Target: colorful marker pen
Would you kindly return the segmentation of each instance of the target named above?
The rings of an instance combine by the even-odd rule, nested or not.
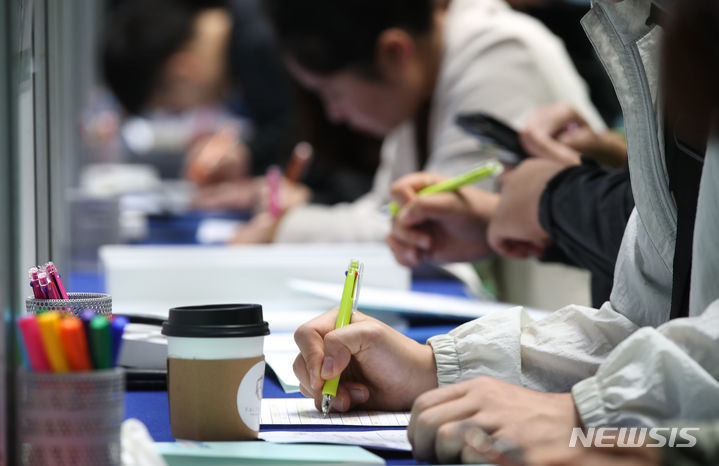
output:
[[[267,180],[269,191],[269,211],[273,218],[279,218],[282,214],[282,209],[280,195],[282,176],[280,168],[275,165],[273,165],[268,168],[267,175]]]
[[[91,357],[94,369],[108,369],[112,367],[112,340],[109,320],[101,315],[96,315],[89,324],[90,330],[89,338],[91,351]]]
[[[43,344],[53,372],[69,372],[69,365],[65,353],[60,340],[60,323],[61,317],[59,313],[54,311],[50,311],[37,316],[37,321],[39,325],[42,338]]]
[[[92,370],[92,366],[86,337],[82,322],[78,317],[68,317],[63,319],[60,325],[60,338],[71,369],[74,371],[87,371]]]
[[[128,318],[124,316],[113,316],[110,324],[112,337],[112,365],[114,368],[117,364],[122,344],[122,337],[126,326],[128,322]]]
[[[22,359],[23,367],[26,371],[32,371],[33,369],[29,356],[23,335],[21,329],[19,325],[16,326],[17,332],[17,345]]]
[[[17,323],[23,338],[25,344],[25,348],[33,371],[40,372],[50,372],[51,368],[43,342],[38,322],[34,314],[26,314],[18,318]]]

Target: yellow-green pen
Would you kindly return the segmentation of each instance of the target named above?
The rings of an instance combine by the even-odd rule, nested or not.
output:
[[[495,160],[493,160],[465,173],[424,188],[418,192],[418,196],[422,196],[435,193],[455,191],[468,184],[470,184],[490,176],[499,174],[503,169],[502,165]],[[393,201],[388,204],[389,213],[394,217],[400,212],[400,206]]]
[[[353,310],[356,309],[357,301],[359,294],[360,281],[363,270],[363,265],[358,260],[352,259],[347,270],[335,328],[338,329],[347,325],[350,323]],[[331,407],[332,401],[336,396],[340,377],[338,375],[336,378],[326,381],[323,387],[322,394],[322,411],[324,416],[328,415]]]

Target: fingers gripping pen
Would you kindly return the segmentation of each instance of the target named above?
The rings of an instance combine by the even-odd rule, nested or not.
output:
[[[338,329],[347,325],[350,323],[353,310],[356,309],[359,292],[360,281],[363,270],[363,265],[357,260],[352,259],[350,263],[346,275],[335,328]],[[338,375],[336,378],[326,381],[322,391],[322,411],[324,416],[328,415],[332,404],[332,400],[336,397],[340,377]]]

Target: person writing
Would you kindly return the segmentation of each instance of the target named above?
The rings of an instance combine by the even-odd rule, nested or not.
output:
[[[536,20],[513,10],[501,0],[454,0],[450,2],[395,0],[314,0],[300,3],[290,0],[267,0],[267,8],[289,71],[300,84],[320,97],[330,120],[384,138],[380,162],[371,191],[353,203],[344,203],[329,207],[311,204],[286,210],[274,229],[267,229],[262,217],[244,228],[268,231],[264,242],[327,242],[382,241],[389,231],[389,221],[381,210],[388,203],[391,183],[402,176],[420,170],[429,170],[448,176],[458,175],[486,160],[492,154],[475,139],[456,126],[456,117],[463,113],[488,112],[517,128],[540,107],[557,101],[567,101],[598,131],[604,126],[562,44]],[[241,231],[240,239],[258,237]],[[494,199],[494,193],[486,192],[486,199]]]
[[[628,170],[611,168],[610,165],[626,165],[626,146],[622,137],[611,131],[595,132],[571,106],[562,102],[538,110],[529,120],[520,134],[523,147],[533,158],[524,162],[502,178],[502,197],[498,203],[483,202],[476,188],[468,187],[457,194],[420,198],[415,194],[426,186],[444,180],[442,176],[426,172],[408,175],[393,183],[392,196],[405,208],[393,224],[387,241],[399,263],[413,268],[423,261],[440,262],[481,259],[482,255],[472,251],[484,252],[486,242],[499,254],[514,258],[538,257],[546,262],[560,262],[587,269],[592,273],[592,304],[599,308],[609,297],[612,285],[614,267],[624,230],[634,205]]]
[[[539,445],[566,444],[573,428],[582,426],[655,425],[672,418],[706,422],[719,418],[719,360],[714,351],[719,343],[719,292],[715,285],[719,266],[716,204],[719,199],[716,114],[719,104],[714,84],[702,85],[703,93],[687,85],[686,77],[707,76],[706,60],[692,61],[691,73],[668,75],[686,84],[667,93],[666,128],[656,128],[657,90],[645,86],[659,81],[640,63],[657,58],[662,35],[650,0],[625,2],[596,1],[584,22],[595,43],[605,44],[598,49],[614,81],[626,112],[629,163],[636,206],[627,225],[615,269],[616,278],[610,300],[597,310],[572,304],[540,320],[533,320],[519,307],[474,320],[420,345],[378,321],[356,312],[350,325],[334,331],[334,310],[300,327],[294,337],[301,351],[294,365],[303,393],[319,401],[318,390],[324,379],[343,374],[334,409],[342,411],[354,408],[413,409],[408,433],[416,459],[452,462],[463,460],[470,444],[464,433],[474,428],[529,451]],[[688,245],[676,233],[686,226],[677,220],[677,207],[664,209],[701,184],[695,205],[694,242]],[[692,164],[697,151],[685,148],[705,146],[711,122],[713,134],[699,178],[677,180],[670,170],[668,181],[663,167],[677,163]],[[676,252],[692,256],[690,281],[675,280],[684,271],[671,265]],[[712,72],[702,83],[716,83],[716,49],[707,52]],[[693,134],[680,124],[686,115],[693,117],[691,129],[703,129]],[[680,47],[679,60],[670,62],[680,64],[693,49]],[[714,26],[704,23],[690,33],[715,31]],[[668,37],[683,37],[670,27]],[[643,71],[638,74],[626,74],[628,69]],[[681,141],[678,152],[672,141]],[[692,45],[706,48],[701,40]],[[663,139],[666,131],[674,137]]]

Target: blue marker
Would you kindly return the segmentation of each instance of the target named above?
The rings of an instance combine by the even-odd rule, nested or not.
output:
[[[80,312],[79,316],[82,321],[84,329],[86,335],[89,335],[89,325],[91,320],[98,314],[96,310],[90,309],[85,309]]]
[[[116,368],[122,344],[122,338],[124,331],[125,327],[128,322],[128,318],[124,316],[114,316],[110,324],[111,328],[112,340],[112,366]]]
[[[26,371],[32,371],[32,369],[25,344],[19,325],[16,324],[16,336],[23,364]]]

